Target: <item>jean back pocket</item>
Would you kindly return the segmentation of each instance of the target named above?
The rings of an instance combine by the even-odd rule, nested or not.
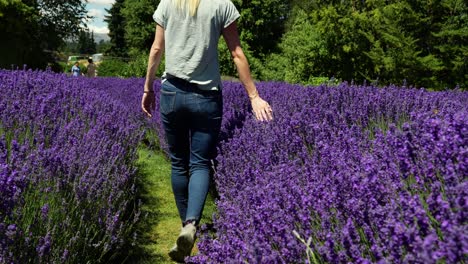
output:
[[[161,90],[160,93],[160,112],[163,114],[168,114],[174,110],[176,96],[176,92],[174,91],[169,91]]]

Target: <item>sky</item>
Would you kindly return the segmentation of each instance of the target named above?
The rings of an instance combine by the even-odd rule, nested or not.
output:
[[[89,21],[88,22],[88,26],[90,30],[96,33],[109,33],[106,22],[104,22],[104,16],[109,14],[104,10],[106,9],[110,9],[115,0],[88,0],[87,6],[88,14],[89,16],[93,16],[94,18]]]

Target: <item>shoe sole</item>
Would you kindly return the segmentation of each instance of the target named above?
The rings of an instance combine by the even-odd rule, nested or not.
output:
[[[189,256],[193,247],[194,241],[190,234],[185,234],[180,236],[179,236],[176,243],[177,243],[177,248],[180,249],[181,252],[187,253],[187,256]]]
[[[174,250],[170,251],[168,255],[169,255],[171,259],[179,263],[185,263],[184,258],[185,260],[186,255],[181,251],[177,250]]]

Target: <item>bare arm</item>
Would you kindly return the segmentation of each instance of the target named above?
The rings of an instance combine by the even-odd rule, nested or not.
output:
[[[156,72],[160,64],[163,52],[165,47],[164,30],[160,25],[156,25],[155,38],[150,51],[147,70],[146,78],[144,86],[144,90],[141,105],[143,111],[148,117],[152,117],[152,113],[154,112],[155,108],[155,96],[153,88],[154,81]]]
[[[145,86],[145,91],[152,91],[156,72],[158,68],[161,61],[162,56],[165,47],[164,30],[160,25],[157,25],[155,35],[154,41],[150,50],[146,77]]]
[[[223,28],[222,34],[225,40],[230,51],[238,72],[240,80],[244,86],[247,93],[251,101],[253,111],[257,119],[263,121],[268,121],[272,119],[272,112],[271,108],[268,103],[262,99],[259,95],[255,85],[252,79],[248,62],[246,57],[241,47],[236,22],[234,22],[224,29]]]
[[[248,94],[251,99],[259,95],[254,83],[251,77],[249,65],[246,57],[242,50],[238,33],[237,28],[236,22],[234,22],[223,30],[222,33],[237,69],[239,77],[245,88]]]

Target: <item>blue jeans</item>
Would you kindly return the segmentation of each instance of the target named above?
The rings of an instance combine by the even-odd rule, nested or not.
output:
[[[160,113],[168,145],[171,162],[171,181],[177,207],[182,222],[194,219],[198,225],[200,220],[209,188],[210,180],[210,166],[215,154],[217,141],[222,119],[222,96],[221,91],[201,91],[196,85],[177,78],[167,80],[161,85],[160,100]]]

